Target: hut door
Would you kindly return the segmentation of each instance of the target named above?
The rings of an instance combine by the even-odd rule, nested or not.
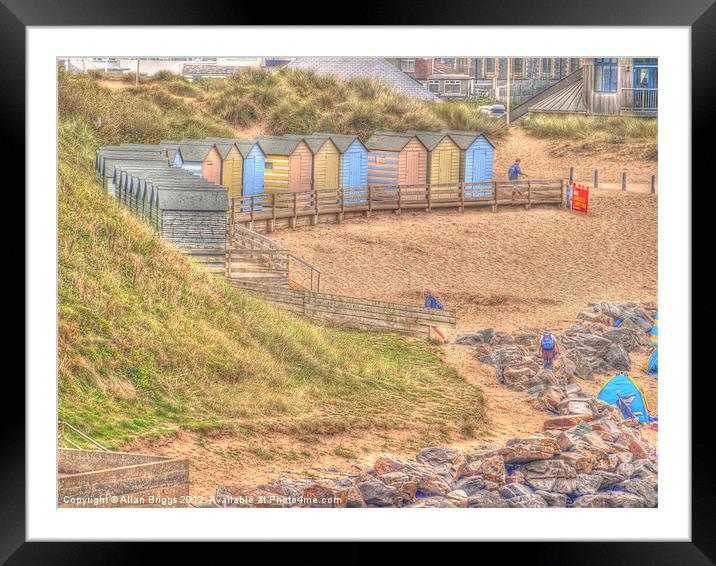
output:
[[[337,155],[330,155],[326,157],[326,188],[331,189],[337,189],[339,185],[338,180],[339,176],[338,167],[338,160],[339,160]]]
[[[255,158],[251,157],[245,159],[244,164],[243,196],[250,196],[255,194]]]
[[[415,185],[419,184],[420,174],[420,152],[416,151],[408,151],[406,154],[406,181],[407,185]]]
[[[216,184],[221,184],[221,173],[220,164],[213,161],[205,161],[202,165],[202,176],[206,179]]]
[[[449,183],[451,179],[452,163],[452,152],[447,150],[443,150],[439,152],[439,159],[438,184],[445,184]]]
[[[358,152],[350,154],[349,168],[350,166],[349,174],[348,178],[349,186],[353,187],[357,187],[361,186],[361,156]]]

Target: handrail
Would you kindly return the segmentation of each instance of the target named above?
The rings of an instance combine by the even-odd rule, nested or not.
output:
[[[294,260],[308,268],[309,272],[309,290],[311,291],[320,292],[320,281],[321,273],[314,265],[300,257],[290,252],[289,251],[288,257]],[[316,287],[314,291],[313,280],[314,282],[314,272],[316,275]],[[290,276],[290,270],[289,272],[289,278]]]
[[[101,450],[109,452],[110,450],[75,427],[63,421],[58,421],[58,425],[60,426],[61,432],[60,438],[77,449],[81,449],[81,447],[75,443],[65,437],[65,428],[68,428],[89,442],[95,445],[101,449]]]

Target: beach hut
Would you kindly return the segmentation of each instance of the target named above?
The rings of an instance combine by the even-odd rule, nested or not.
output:
[[[368,150],[368,184],[373,186],[388,185],[423,185],[427,183],[427,147],[414,135],[385,132],[376,132],[365,144]]]
[[[307,143],[301,138],[270,136],[259,136],[255,140],[265,155],[264,170],[264,192],[269,193],[294,192],[307,192],[311,190],[312,184],[313,154]]]
[[[338,189],[340,185],[340,173],[341,153],[333,140],[330,137],[310,135],[312,136],[283,136],[288,138],[301,139],[306,142],[313,154],[313,162],[312,185],[313,189],[317,190],[326,189]]]
[[[98,158],[99,171],[102,181],[102,185],[105,190],[111,194],[115,194],[114,175],[114,169],[116,165],[137,162],[152,162],[164,165],[167,164],[167,156],[159,153],[116,150],[107,150],[99,153]]]
[[[177,151],[171,164],[174,166],[179,167],[191,173],[202,177],[218,185],[222,184],[222,177],[221,173],[222,161],[221,155],[215,144],[202,143],[201,141],[181,142],[162,141],[160,145],[164,146],[167,150],[172,149],[175,145]]]
[[[493,179],[494,147],[490,141],[484,134],[477,132],[450,130],[442,130],[452,138],[459,147],[461,152],[460,163],[460,181],[467,183],[491,183]],[[483,196],[491,194],[490,188],[486,185],[470,190],[470,186],[466,187],[466,196]]]
[[[460,149],[456,142],[448,135],[444,133],[421,132],[417,131],[409,131],[408,134],[414,135],[421,141],[428,151],[427,170],[428,185],[458,185],[460,181]]]
[[[354,135],[331,134],[325,133],[315,133],[311,136],[329,137],[336,146],[341,155],[340,172],[340,176],[339,180],[341,188],[362,187],[367,187],[368,183],[368,150],[358,137]]]
[[[255,141],[248,140],[221,138],[207,138],[219,144],[231,141],[236,147],[242,159],[234,161],[231,170],[234,186],[229,186],[229,197],[252,196],[263,194],[264,190],[264,178],[265,156],[261,148]],[[223,174],[227,174],[226,168]]]

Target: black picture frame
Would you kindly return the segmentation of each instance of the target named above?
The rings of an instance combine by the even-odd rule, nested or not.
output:
[[[563,0],[548,1],[506,0],[491,3],[466,0],[445,2],[399,0],[389,4],[366,2],[350,25],[435,25],[690,26],[692,36],[692,110],[699,120],[692,120],[692,162],[708,165],[714,119],[713,100],[716,72],[716,7],[713,0],[603,0],[585,3]],[[120,3],[103,0],[0,0],[0,56],[6,81],[1,88],[3,132],[10,143],[6,143],[7,158],[18,164],[25,162],[25,34],[27,26],[162,25],[260,25],[267,15],[264,5],[234,2],[234,13],[241,17],[228,22],[225,15],[206,10],[203,3],[178,0],[168,3],[151,0],[132,0]],[[716,563],[715,479],[710,467],[702,464],[692,466],[692,537],[690,542],[546,543],[511,544],[508,553],[501,543],[487,543],[511,562],[526,560],[531,564],[675,564],[694,565]],[[0,562],[11,564],[116,564],[142,561],[145,550],[138,551],[135,543],[26,542],[24,403],[19,416],[5,422],[0,470]],[[708,420],[712,411],[707,389],[711,376],[704,380],[692,380],[692,454],[709,454],[712,444]],[[375,559],[374,550],[361,545],[354,550],[336,549],[310,553],[311,558],[363,562]],[[206,550],[193,547],[161,544],[164,560],[191,558],[194,553],[206,559]],[[283,16],[271,14],[273,24],[317,24],[310,14],[290,14]],[[19,406],[25,395],[23,383],[6,381],[5,396]],[[692,184],[712,191],[705,168],[693,168]],[[348,16],[327,8],[318,11],[333,16],[328,24],[345,24]],[[401,550],[402,560],[411,559],[411,554],[427,555],[422,544]],[[707,351],[706,336],[694,334],[695,351]],[[23,168],[14,168],[22,176]]]

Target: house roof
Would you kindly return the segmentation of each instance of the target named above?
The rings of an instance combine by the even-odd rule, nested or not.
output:
[[[270,136],[256,136],[255,141],[266,155],[291,155],[303,139],[302,137],[298,136],[294,137]]]
[[[431,93],[422,85],[401,71],[385,59],[378,57],[300,57],[288,64],[289,68],[312,70],[321,75],[333,75],[342,80],[363,79],[371,79],[382,83],[402,94],[411,98],[429,100],[440,100],[437,96]]]
[[[433,73],[426,78],[433,80],[470,80],[471,78],[469,75],[456,73]]]
[[[565,85],[564,88],[558,89],[549,96],[528,106],[528,112],[566,113],[587,113],[586,103],[585,105],[584,86],[583,81],[576,81],[572,83]]]
[[[317,133],[313,133],[312,136],[327,137],[331,139],[341,153],[343,153],[357,140],[364,146],[359,137],[355,135],[345,134]]]
[[[183,75],[189,75],[212,76],[221,77],[230,76],[242,72],[246,67],[227,65],[203,64],[195,64],[184,64],[182,72]]]
[[[375,132],[367,141],[365,145],[369,150],[400,151],[413,139],[417,139],[415,135],[402,133],[384,132]]]
[[[451,141],[453,139],[448,134],[444,133],[418,131],[408,130],[407,134],[415,135],[423,144],[430,152],[446,137],[450,137]]]
[[[482,136],[489,144],[494,146],[487,136],[482,132],[470,131],[451,130],[443,129],[441,132],[448,134],[462,150],[468,149],[475,141],[478,137]]]
[[[511,110],[511,120],[515,121],[521,118],[533,108],[536,108],[549,99],[565,90],[569,90],[578,82],[582,87],[582,99],[584,96],[583,84],[584,78],[584,68],[581,67],[562,79]],[[583,103],[579,104],[578,100],[572,99],[572,104],[577,108],[576,112],[586,112],[586,106],[581,109]],[[549,105],[555,104],[555,107],[560,107],[564,108],[564,102],[556,102],[561,95],[555,98]],[[541,108],[535,110],[545,112],[549,111]],[[557,112],[564,112],[569,110],[553,110]],[[572,91],[572,94],[576,96],[576,92]]]

